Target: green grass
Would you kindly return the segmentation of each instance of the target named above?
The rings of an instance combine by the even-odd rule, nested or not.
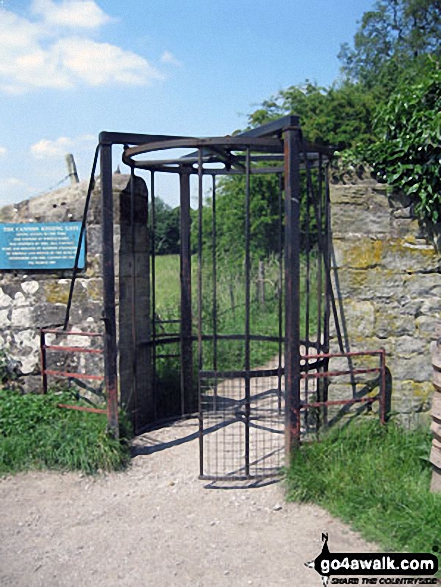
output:
[[[156,309],[158,314],[164,319],[170,319],[176,316],[176,312],[179,312],[180,300],[180,268],[179,255],[164,255],[155,257],[155,275]],[[193,272],[195,278],[194,264],[193,262]]]
[[[231,263],[227,258],[219,258],[217,268],[216,290],[217,302],[217,333],[221,335],[245,334],[245,280],[243,264]],[[256,275],[257,268],[255,262],[251,276],[250,333],[260,335],[279,337],[279,300],[278,295],[279,265],[276,258],[265,259],[265,304],[263,305],[257,300]],[[177,320],[180,315],[180,267],[178,255],[156,256],[155,274],[156,314],[160,320]],[[167,417],[179,412],[180,369],[179,358],[157,359],[156,366],[158,397],[157,412],[159,417]],[[245,345],[243,340],[227,340],[217,339],[217,371],[225,371],[243,369],[245,361]],[[214,329],[213,312],[213,277],[210,257],[203,261],[202,290],[202,312],[203,334],[212,334]],[[278,354],[279,347],[277,342],[259,341],[250,341],[250,356],[252,368],[262,366]],[[198,263],[195,254],[192,258],[192,289],[193,333],[197,333],[197,301]],[[316,286],[316,271],[311,269],[311,282],[310,331],[313,339],[317,328],[317,299],[313,293]],[[302,272],[300,303],[301,325],[301,337],[305,336],[306,291],[305,276],[305,263],[302,263]],[[214,343],[207,339],[203,344],[203,370],[214,370]],[[157,354],[179,354],[179,344],[170,344],[157,347]],[[179,333],[179,324],[166,324],[157,326],[157,333]],[[195,365],[194,374],[197,375],[197,353],[195,344],[193,353]],[[197,380],[194,384],[195,395],[197,388]],[[284,300],[280,305],[284,313]],[[314,268],[314,259],[310,265]]]
[[[406,431],[393,422],[383,427],[375,420],[354,422],[342,429],[334,429],[319,442],[304,446],[293,457],[290,469],[287,473],[288,495],[290,500],[316,503],[324,507],[332,514],[349,523],[367,539],[377,542],[384,550],[428,553],[441,548],[441,495],[430,493],[431,466],[428,460],[432,436],[428,430]],[[441,557],[438,551],[439,562],[441,567]]]
[[[222,334],[245,334],[245,288],[243,267],[230,266],[224,259],[218,266],[216,290],[217,300],[217,333]],[[276,259],[267,259],[265,263],[266,299],[264,307],[258,302],[256,294],[256,276],[252,275],[251,284],[250,329],[252,334],[265,335],[279,337],[279,301],[277,293],[277,285],[279,277],[279,267]],[[180,310],[179,255],[167,255],[156,257],[156,309],[159,316],[162,320],[179,319]],[[244,346],[243,341],[218,341],[218,364],[222,370],[239,368],[243,366],[243,358]],[[207,262],[203,267],[203,278],[202,318],[204,334],[212,333],[213,329],[213,284],[211,267]],[[277,343],[251,342],[251,359],[253,366],[261,365],[277,354]],[[311,281],[310,332],[313,337],[317,328],[317,300],[314,294],[316,286],[316,274],[311,270]],[[197,258],[192,256],[192,286],[194,329],[196,331],[197,301]],[[301,281],[300,309],[301,321],[301,338],[305,337],[306,291],[304,275]],[[179,331],[179,325],[165,325],[166,332]],[[209,359],[212,353],[211,346],[208,342],[205,346],[205,356]],[[282,299],[282,313],[284,310],[284,303]],[[211,367],[206,363],[206,369]]]
[[[45,395],[28,394],[24,395],[3,388],[0,392],[0,474],[4,474],[33,469],[79,470],[89,474],[98,472],[122,469],[129,463],[130,457],[128,439],[130,429],[122,417],[121,440],[116,440],[106,432],[107,420],[105,415],[82,412],[58,408],[58,402],[73,404],[72,397],[65,394],[49,393]]]

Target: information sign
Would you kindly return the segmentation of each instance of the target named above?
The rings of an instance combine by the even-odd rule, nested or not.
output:
[[[21,269],[27,270],[56,269],[73,269],[77,250],[81,226],[81,222],[65,222],[63,223],[0,223],[0,269],[4,270]],[[85,238],[83,238],[78,266],[82,270],[85,266]]]

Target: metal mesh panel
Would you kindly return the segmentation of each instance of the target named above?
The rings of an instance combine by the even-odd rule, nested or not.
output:
[[[284,417],[281,385],[277,370],[270,371],[251,371],[249,379],[249,394],[247,390],[247,374],[238,372],[222,373],[218,378],[209,372],[200,372],[201,403],[201,431],[203,435],[201,473],[204,478],[233,478],[238,479],[259,478],[277,475],[283,465],[284,429]]]

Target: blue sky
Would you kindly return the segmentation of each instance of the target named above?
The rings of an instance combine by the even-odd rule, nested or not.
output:
[[[0,0],[0,205],[17,202],[38,194],[57,184],[66,174],[64,155],[70,151],[74,154],[81,180],[88,177],[98,135],[101,130],[205,136],[225,135],[246,126],[247,114],[257,108],[261,102],[282,89],[309,79],[325,86],[331,84],[339,75],[338,51],[341,43],[351,41],[362,13],[372,8],[372,0],[167,0]],[[171,203],[176,203],[164,186],[162,197]]]

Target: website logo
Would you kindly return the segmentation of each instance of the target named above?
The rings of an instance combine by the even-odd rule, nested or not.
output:
[[[321,577],[323,587],[327,587],[328,583],[334,584],[371,585],[401,584],[410,585],[436,584],[438,580],[432,576],[438,571],[438,558],[433,554],[394,553],[390,554],[370,553],[331,553],[328,546],[328,534],[322,534],[323,547],[321,552],[315,560],[305,563],[308,568],[315,569]],[[331,579],[332,575],[350,577],[350,579]],[[388,578],[389,575],[405,577],[396,581]],[[375,577],[379,575],[383,576],[381,578]]]

